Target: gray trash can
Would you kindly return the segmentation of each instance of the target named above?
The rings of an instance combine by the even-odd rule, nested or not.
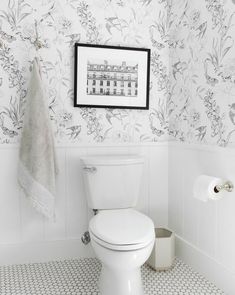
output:
[[[155,228],[155,242],[154,247],[150,256],[147,262],[147,264],[156,270],[166,270],[172,267],[175,256],[175,240],[174,233],[166,229],[162,228]]]

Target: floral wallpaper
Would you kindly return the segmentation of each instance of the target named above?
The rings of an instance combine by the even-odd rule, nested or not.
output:
[[[164,63],[168,63],[168,49],[162,50],[161,55],[158,48],[152,47],[152,43],[155,42],[151,29],[157,16],[159,9],[166,9],[159,1],[131,0],[126,1],[118,0],[91,0],[87,1],[71,0],[4,0],[0,7],[0,140],[1,144],[17,142],[21,131],[29,77],[34,57],[39,56],[48,99],[48,106],[57,143],[122,142],[133,142],[166,140],[168,119],[164,113],[165,98],[167,85],[164,80],[167,75],[167,70]],[[151,76],[150,111],[141,110],[78,108],[73,108],[73,88],[74,42],[117,45],[152,48],[153,57],[152,62],[153,71]],[[162,127],[159,115],[164,122]]]
[[[32,62],[36,55],[40,60],[50,115],[57,143],[144,142],[165,141],[170,140],[226,146],[235,144],[235,53],[234,49],[235,29],[235,0],[83,0],[2,0],[0,8],[0,144],[17,143],[22,127],[25,103]],[[73,80],[74,42],[151,48],[150,105],[149,111],[139,110],[81,108],[73,108]]]
[[[170,51],[170,86],[171,102],[169,135],[171,139],[175,140],[185,141],[189,143],[201,143],[222,146],[235,145],[235,49],[234,45],[235,37],[235,0],[199,0],[195,1],[185,0],[178,1],[169,1],[167,8],[168,24],[170,28],[171,44],[169,45]]]

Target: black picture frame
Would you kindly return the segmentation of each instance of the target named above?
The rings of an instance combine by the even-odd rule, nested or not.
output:
[[[74,79],[74,107],[110,108],[149,110],[149,90],[150,68],[150,62],[151,50],[147,48],[141,48],[117,46],[98,45],[81,43],[75,43]],[[106,83],[105,87],[96,85],[91,86],[91,83],[99,83]],[[110,61],[117,64],[109,64]],[[108,88],[111,83],[112,89]],[[110,78],[108,70],[112,76]],[[89,60],[95,60],[91,63]],[[96,59],[92,57],[96,55]],[[117,52],[120,55],[117,57]]]

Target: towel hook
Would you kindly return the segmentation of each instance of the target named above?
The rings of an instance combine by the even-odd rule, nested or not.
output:
[[[34,45],[37,51],[43,47],[42,43],[39,39],[38,28],[38,24],[36,20],[35,21],[35,28],[36,38],[34,42]]]

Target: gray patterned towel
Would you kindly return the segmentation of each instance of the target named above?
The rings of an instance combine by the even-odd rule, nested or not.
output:
[[[18,181],[20,186],[23,190],[25,195],[32,203],[33,207],[50,219],[54,220],[55,194],[55,180],[57,169],[56,164],[53,135],[49,115],[42,83],[40,68],[37,58],[34,61],[32,74],[31,76],[27,98],[22,135],[20,143],[18,175]]]

